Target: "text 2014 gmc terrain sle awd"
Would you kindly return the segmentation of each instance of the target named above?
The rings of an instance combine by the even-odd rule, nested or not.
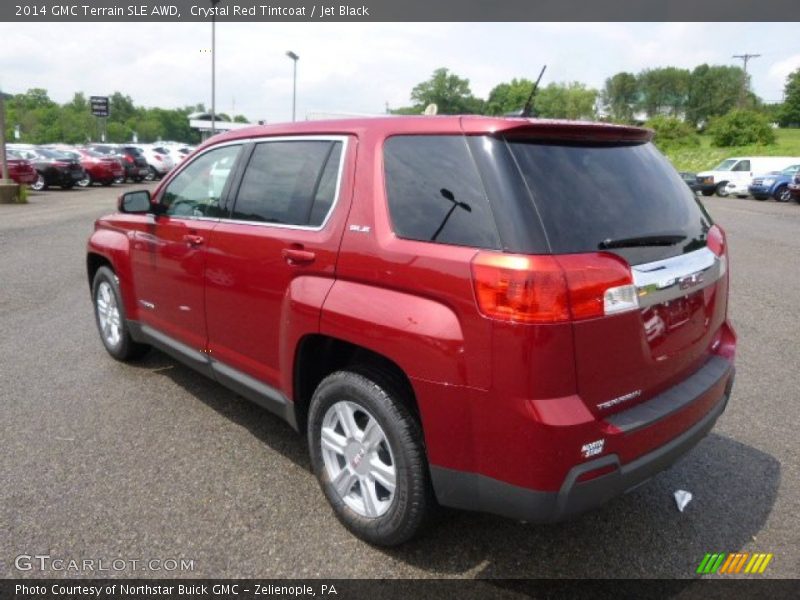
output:
[[[88,244],[88,275],[101,340],[112,357],[129,361],[154,346],[283,417],[307,437],[314,470],[338,518],[355,534],[375,544],[399,544],[418,532],[436,504],[493,513],[532,522],[559,520],[604,503],[668,467],[706,435],[726,406],[734,379],[735,334],[727,319],[728,263],[725,235],[652,143],[649,130],[604,124],[476,117],[412,117],[302,123],[251,128],[216,136],[195,152],[154,190],[122,194],[118,213],[98,220]]]

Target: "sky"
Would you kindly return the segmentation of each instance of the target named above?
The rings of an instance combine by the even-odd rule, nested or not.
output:
[[[762,55],[749,62],[753,90],[766,102],[780,102],[787,74],[800,67],[800,38],[794,23],[217,23],[217,112],[244,114],[249,120],[284,121],[291,119],[292,89],[292,62],[286,55],[288,49],[298,54],[297,115],[302,120],[310,113],[384,113],[387,105],[393,108],[410,104],[410,90],[442,66],[469,80],[473,93],[484,98],[495,85],[515,77],[535,78],[544,63],[548,68],[542,83],[578,81],[599,89],[613,73],[665,66],[692,68],[699,64],[742,64],[731,55],[747,53]],[[46,88],[52,99],[64,103],[78,90],[90,95],[107,95],[117,90],[132,97],[137,105],[172,108],[211,102],[211,23],[0,23],[0,89],[13,94],[35,87]]]

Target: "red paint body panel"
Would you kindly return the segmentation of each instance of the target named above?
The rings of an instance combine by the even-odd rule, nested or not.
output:
[[[604,454],[616,454],[624,465],[681,434],[709,412],[727,384],[727,378],[677,412],[640,431],[624,434],[604,420],[679,383],[715,354],[733,360],[736,338],[727,320],[728,274],[711,287],[689,295],[676,316],[663,307],[586,320],[543,324],[523,324],[487,319],[477,308],[471,268],[477,249],[401,239],[393,233],[385,193],[383,145],[388,136],[400,134],[504,134],[558,140],[647,141],[652,133],[638,128],[586,123],[476,117],[419,117],[300,123],[243,129],[215,136],[196,152],[221,142],[267,136],[333,134],[349,136],[339,200],[328,223],[319,231],[213,220],[178,223],[164,217],[116,215],[99,220],[88,249],[109,259],[119,274],[128,315],[200,350],[294,399],[293,376],[298,345],[305,336],[319,333],[363,347],[390,359],[404,371],[412,384],[421,417],[430,464],[483,475],[528,489],[558,491],[570,469],[583,462],[581,446],[605,438]],[[635,400],[602,411],[597,404],[633,391],[642,391]],[[645,324],[655,317],[670,325],[670,332],[648,338]],[[283,255],[287,249],[314,253],[311,263],[294,264]],[[168,307],[159,318],[139,306],[141,299]],[[190,158],[160,183],[155,200]],[[202,236],[204,243],[193,248],[184,241],[186,235]]]
[[[7,159],[8,171],[10,179],[21,185],[34,183],[38,179],[38,174],[35,168],[29,161],[20,159],[11,159]]]

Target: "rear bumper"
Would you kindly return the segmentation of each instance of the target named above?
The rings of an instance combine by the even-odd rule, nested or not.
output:
[[[707,435],[727,406],[734,380],[734,368],[732,362],[719,358],[712,361],[693,377],[645,403],[623,413],[618,413],[610,423],[624,433],[643,430],[687,406],[725,380],[724,390],[707,413],[686,430],[662,445],[623,465],[617,454],[610,454],[574,466],[568,473],[558,491],[542,491],[518,486],[476,473],[463,472],[432,465],[430,470],[437,499],[445,506],[494,514],[531,522],[548,522],[559,521],[599,506],[611,499],[635,488],[673,464]],[[586,475],[599,470],[603,474],[588,480],[582,480]]]
[[[9,177],[17,183],[21,185],[24,184],[31,184],[35,182],[38,178],[38,173],[33,169],[29,171],[19,172],[10,172]]]

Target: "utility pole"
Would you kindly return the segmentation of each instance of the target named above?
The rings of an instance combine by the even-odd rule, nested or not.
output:
[[[746,98],[748,85],[748,70],[747,72],[748,63],[751,59],[760,57],[760,54],[752,54],[747,53],[740,55],[733,55],[732,58],[739,59],[743,61],[743,67],[744,73],[742,89],[740,101],[740,105],[743,105]]]

